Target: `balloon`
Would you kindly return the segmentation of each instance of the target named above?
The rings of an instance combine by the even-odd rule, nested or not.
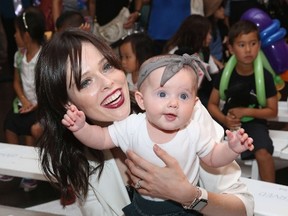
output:
[[[288,70],[286,70],[286,71],[280,74],[280,76],[282,79],[283,80],[287,82],[288,82]]]
[[[279,20],[275,19],[272,24],[260,32],[261,41],[262,40],[264,40],[268,36],[272,34],[280,28],[280,24]]]
[[[261,49],[259,52],[263,65],[263,67],[271,73],[273,77],[275,85],[276,85],[276,88],[278,91],[284,88],[285,84],[285,83],[281,78],[280,76],[275,74],[275,72],[271,66],[265,55]]]
[[[235,55],[232,55],[229,59],[225,66],[221,77],[219,89],[220,98],[223,100],[226,100],[225,90],[229,87],[228,86],[232,72],[237,63]]]
[[[255,82],[256,88],[257,100],[260,105],[264,107],[266,106],[266,99],[265,84],[263,70],[263,65],[260,52],[259,52],[255,60],[254,61],[254,66]],[[232,55],[225,66],[221,77],[219,89],[220,98],[223,100],[226,100],[225,90],[228,88],[229,81],[234,68],[236,65],[237,61],[235,55]]]
[[[249,20],[255,23],[259,29],[259,32],[261,32],[265,29],[272,24],[272,21],[269,15],[263,11],[257,8],[250,8],[252,9],[248,9],[241,17],[241,20]]]
[[[261,10],[256,8],[251,8],[244,13],[241,17],[242,20],[248,20],[254,22],[258,26],[260,34],[262,45],[262,49],[270,63],[272,67],[277,74],[281,74],[288,69],[288,62],[286,59],[288,55],[288,46],[285,40],[286,32],[285,28],[280,28],[280,22],[276,19],[272,20],[268,14]]]
[[[263,65],[261,57],[261,53],[260,55],[259,52],[255,60],[254,61],[254,68],[255,80],[257,97],[258,103],[263,107],[267,106],[266,105],[266,98],[265,83],[263,69]]]

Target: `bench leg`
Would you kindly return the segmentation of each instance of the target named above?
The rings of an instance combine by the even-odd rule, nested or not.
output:
[[[256,180],[260,180],[259,172],[258,165],[256,160],[253,160],[252,163],[251,174],[251,178]]]

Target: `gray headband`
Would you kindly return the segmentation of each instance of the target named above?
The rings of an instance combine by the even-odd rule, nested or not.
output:
[[[159,68],[164,67],[165,67],[164,72],[161,79],[160,86],[164,86],[165,83],[178,72],[186,65],[190,66],[193,69],[197,76],[198,76],[198,70],[202,70],[209,81],[211,80],[211,78],[208,72],[204,66],[198,55],[196,54],[191,55],[185,54],[183,56],[172,54],[168,54],[170,55],[165,55],[153,57],[142,64],[142,66],[140,67],[138,80],[137,87],[139,89],[143,82],[147,77],[150,73]]]

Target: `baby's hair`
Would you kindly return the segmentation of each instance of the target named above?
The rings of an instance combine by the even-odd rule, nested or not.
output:
[[[44,15],[41,11],[41,10],[35,7],[28,7],[27,9],[23,11],[20,15],[16,17],[15,22],[16,27],[18,28],[22,35],[24,32],[28,32],[33,41],[35,41],[42,45],[45,40],[45,34],[44,36],[45,30],[45,19]]]
[[[58,31],[64,28],[73,27],[78,27],[85,23],[85,20],[82,14],[76,11],[66,11],[61,14],[56,21],[56,24],[55,24]]]
[[[139,67],[141,66],[144,61],[151,57],[156,55],[156,51],[155,50],[153,41],[147,34],[142,32],[143,33],[136,33],[129,35],[123,39],[120,45],[120,46],[126,43],[131,43],[133,53],[135,54]]]
[[[256,24],[248,20],[241,20],[236,23],[232,25],[229,31],[228,36],[229,41],[228,41],[230,45],[232,45],[237,37],[243,34],[248,34],[256,31],[258,40],[260,40],[260,37],[258,28]]]

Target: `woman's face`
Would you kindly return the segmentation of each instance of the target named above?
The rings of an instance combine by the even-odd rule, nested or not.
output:
[[[130,112],[130,104],[129,93],[126,79],[123,71],[114,68],[103,56],[97,49],[96,47],[89,43],[83,43],[82,48],[82,70],[81,87],[79,91],[73,78],[72,79],[72,84],[69,88],[70,79],[71,75],[70,70],[70,63],[68,63],[67,78],[67,89],[69,102],[77,106],[80,111],[81,109],[92,122],[111,122],[117,120],[121,120],[128,116]]]

